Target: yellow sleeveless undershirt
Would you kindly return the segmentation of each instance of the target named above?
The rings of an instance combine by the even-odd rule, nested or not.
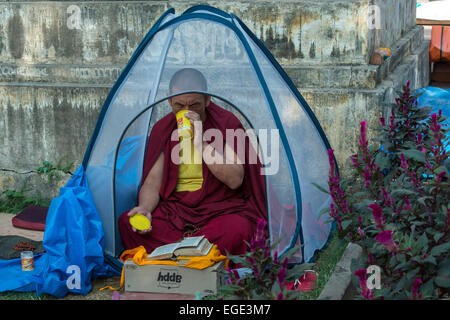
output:
[[[177,183],[175,188],[175,192],[188,191],[195,191],[201,189],[203,182],[201,156],[198,150],[194,147],[192,139],[184,139],[180,141],[180,162],[178,169],[178,178]],[[190,160],[189,157],[189,152],[190,154]]]

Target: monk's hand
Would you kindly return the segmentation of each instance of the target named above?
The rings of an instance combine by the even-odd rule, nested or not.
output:
[[[202,126],[202,122],[201,118],[199,114],[193,111],[190,111],[184,115],[191,120],[191,122],[193,129],[193,135],[194,133],[193,139],[194,145],[197,149],[201,150],[202,140],[203,140],[202,136],[203,132]]]
[[[135,215],[136,214],[141,214],[148,218],[150,222],[150,226],[148,229],[144,230],[138,230],[132,226],[131,227],[133,231],[139,234],[144,235],[150,233],[152,229],[151,222],[151,212],[146,209],[146,208],[139,206],[137,206],[128,212],[128,216],[131,217]]]

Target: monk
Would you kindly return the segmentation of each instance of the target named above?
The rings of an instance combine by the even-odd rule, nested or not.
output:
[[[211,242],[217,245],[222,254],[240,255],[247,251],[248,247],[244,241],[251,242],[259,218],[267,219],[266,199],[264,181],[259,160],[254,164],[249,163],[248,159],[251,146],[246,139],[244,159],[238,158],[238,140],[233,147],[226,143],[226,129],[244,129],[240,121],[231,113],[213,103],[209,95],[197,93],[186,93],[167,99],[173,111],[156,123],[151,130],[144,161],[144,166],[137,206],[123,213],[119,219],[119,231],[125,249],[130,249],[143,245],[149,253],[159,246],[179,241],[185,236],[196,236],[203,235]],[[185,68],[175,73],[171,79],[168,90],[171,95],[187,91],[207,91],[206,79],[197,69]],[[180,162],[180,157],[184,151],[179,149],[180,139],[173,139],[173,132],[176,136],[177,126],[175,114],[181,110],[189,110],[186,116],[194,126],[191,153],[201,160],[188,163]],[[129,218],[138,213],[145,215],[151,222],[150,228],[142,231],[134,229],[129,222]],[[221,132],[223,139],[223,150],[214,149],[213,141],[207,141],[203,133],[209,129],[215,129]],[[205,161],[206,156],[215,160]]]

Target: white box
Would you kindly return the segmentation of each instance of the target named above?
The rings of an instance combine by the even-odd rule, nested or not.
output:
[[[132,292],[167,293],[190,294],[194,294],[198,291],[204,294],[213,294],[217,293],[217,289],[223,284],[223,276],[218,271],[223,270],[224,262],[222,261],[202,270],[180,266],[160,265],[137,265],[131,260],[127,260],[124,264],[124,283],[125,291]]]

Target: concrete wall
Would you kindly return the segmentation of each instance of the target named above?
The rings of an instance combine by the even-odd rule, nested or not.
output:
[[[17,187],[21,182],[25,171],[28,175],[45,160],[56,163],[63,155],[79,166],[104,99],[133,52],[158,17],[169,7],[175,8],[177,15],[198,1],[173,1],[14,1],[0,1],[0,178],[0,190]],[[297,0],[235,1],[209,1],[203,2],[238,15],[264,43],[286,70],[317,116],[337,154],[340,165],[345,167],[346,160],[356,149],[359,121],[366,120],[375,127],[379,117],[387,111],[387,102],[393,99],[394,90],[410,79],[415,87],[426,86],[429,80],[427,44],[423,42],[423,28],[415,26],[415,0]],[[391,47],[393,56],[381,66],[368,65],[374,47]],[[75,19],[78,11],[80,19],[78,25]],[[377,10],[375,18],[373,8]]]

